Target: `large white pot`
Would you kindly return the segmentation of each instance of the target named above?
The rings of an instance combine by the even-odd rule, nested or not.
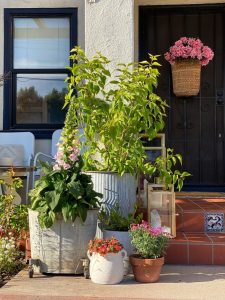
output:
[[[91,175],[95,191],[103,194],[103,198],[100,200],[104,204],[107,209],[114,207],[116,203],[119,203],[120,208],[123,215],[126,216],[130,213],[134,211],[134,206],[136,202],[137,182],[137,178],[126,172],[123,176],[118,175],[118,173],[112,172],[92,172],[84,172],[87,174]]]
[[[43,273],[70,274],[79,274],[83,273],[83,269],[81,259],[86,257],[87,250],[89,241],[95,237],[97,224],[98,212],[97,210],[92,210],[88,211],[86,222],[82,223],[78,217],[74,222],[69,221],[65,222],[62,220],[57,220],[51,228],[45,229],[40,228],[38,220],[38,213],[35,211],[29,210],[29,226],[30,232],[31,254],[31,258],[39,260],[40,266],[40,271]]]
[[[90,260],[90,267],[89,265],[90,277],[92,281],[92,282],[100,284],[116,284],[121,282],[123,278],[124,274],[124,268],[123,261],[124,257],[127,257],[126,251],[123,248],[120,252],[116,253],[109,253],[103,256],[97,253],[92,253],[92,255],[90,255],[88,251],[88,256]]]

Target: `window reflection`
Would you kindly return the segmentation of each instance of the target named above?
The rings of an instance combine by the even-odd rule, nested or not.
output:
[[[59,124],[64,122],[66,111],[65,109],[62,109],[64,102],[64,97],[67,91],[65,82],[66,74],[17,74],[17,86],[16,109],[16,124],[44,124],[48,123],[53,124]]]
[[[14,68],[19,69],[25,69],[38,68],[36,69],[51,68],[55,69],[60,68],[65,68],[69,63],[68,59],[70,48],[70,22],[69,18],[14,18],[14,26],[13,30],[14,36],[14,41],[13,50],[14,56],[13,60]]]

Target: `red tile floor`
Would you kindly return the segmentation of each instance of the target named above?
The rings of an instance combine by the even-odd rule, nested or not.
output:
[[[218,232],[207,231],[205,227],[205,217],[206,213],[213,213],[225,214],[225,198],[204,198],[200,197],[196,198],[191,198],[185,197],[185,198],[176,198],[176,215],[177,234],[176,238],[172,239],[167,250],[166,261],[169,264],[186,264],[193,265],[197,264],[208,265],[225,265],[225,233],[224,228],[222,231]]]

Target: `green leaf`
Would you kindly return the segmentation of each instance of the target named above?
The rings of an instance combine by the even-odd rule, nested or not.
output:
[[[80,206],[77,207],[78,215],[83,222],[85,222],[87,215],[87,208]]]
[[[67,205],[62,208],[62,213],[64,221],[66,222],[69,218],[70,207],[68,203]]]
[[[49,205],[52,211],[56,208],[59,202],[61,194],[57,194],[56,191],[52,191],[47,193],[46,192],[46,197],[49,197]]]

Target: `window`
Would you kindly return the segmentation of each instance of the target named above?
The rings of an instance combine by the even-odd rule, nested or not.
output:
[[[11,72],[10,79],[6,81],[4,88],[4,130],[28,130],[33,132],[37,138],[49,138],[54,130],[63,126],[66,110],[62,109],[64,102],[64,96],[67,90],[65,80],[68,75],[69,55],[70,49],[77,44],[77,9],[59,8],[61,9],[5,9],[5,46],[4,50],[5,56],[4,62],[5,68],[5,73]]]

